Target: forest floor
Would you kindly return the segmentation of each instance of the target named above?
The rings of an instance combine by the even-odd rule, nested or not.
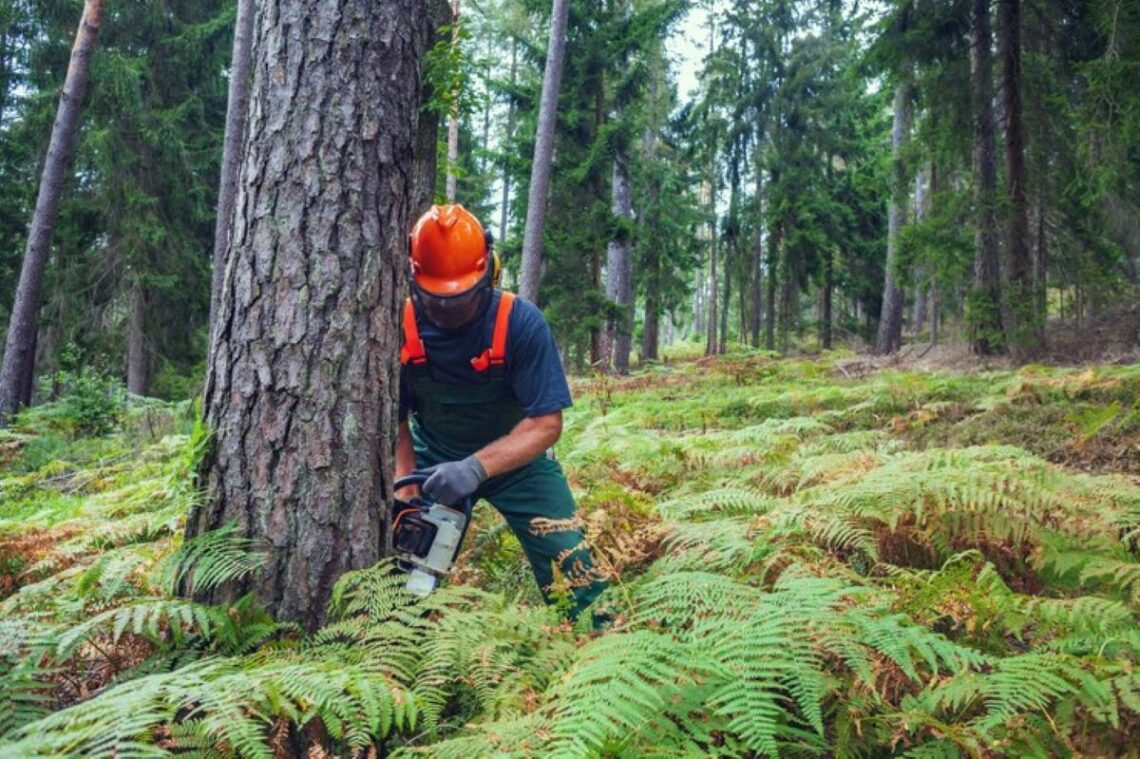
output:
[[[788,361],[742,352],[647,368],[628,378],[580,378],[557,452],[570,476],[593,548],[614,586],[604,599],[617,619],[600,637],[559,621],[541,605],[519,546],[490,507],[481,507],[451,587],[418,604],[405,596],[386,566],[346,577],[335,600],[334,621],[313,637],[273,623],[248,604],[216,610],[172,597],[173,578],[198,572],[203,583],[256,570],[256,547],[223,538],[208,545],[181,545],[181,519],[196,494],[190,478],[204,444],[189,405],[148,404],[128,410],[112,434],[79,438],[66,420],[43,410],[0,439],[0,755],[42,756],[71,752],[285,757],[304,741],[313,755],[544,756],[1137,756],[1140,700],[1140,365],[931,368],[930,364],[837,357]]]

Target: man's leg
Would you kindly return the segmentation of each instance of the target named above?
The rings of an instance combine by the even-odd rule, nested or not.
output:
[[[531,564],[535,578],[547,602],[551,602],[549,591],[554,581],[553,567],[556,563],[573,592],[575,604],[569,615],[575,619],[608,585],[600,576],[593,563],[590,549],[575,518],[575,504],[561,467],[556,461],[541,458],[521,469],[507,475],[499,482],[489,481],[486,493],[480,493],[500,511],[519,540]]]

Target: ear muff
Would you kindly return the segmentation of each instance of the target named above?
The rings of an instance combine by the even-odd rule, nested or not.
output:
[[[491,253],[492,259],[492,265],[491,269],[492,275],[491,279],[493,288],[499,288],[501,281],[501,260],[497,252],[494,248],[495,237],[490,229],[484,229],[484,239],[487,251]]]

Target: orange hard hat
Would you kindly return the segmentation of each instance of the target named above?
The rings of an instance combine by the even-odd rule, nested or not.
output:
[[[470,290],[486,276],[490,263],[488,247],[483,228],[475,216],[458,204],[450,205],[434,205],[416,222],[411,233],[411,261],[413,278],[416,284],[429,293],[440,295],[454,295]]]

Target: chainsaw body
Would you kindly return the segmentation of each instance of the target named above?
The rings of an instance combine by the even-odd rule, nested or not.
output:
[[[406,589],[418,596],[427,596],[437,587],[440,578],[449,573],[457,557],[470,521],[474,500],[470,496],[457,506],[449,506],[420,497],[407,501],[395,500],[393,514],[393,543],[398,568],[409,573]],[[394,485],[395,490],[414,484],[422,485],[428,476],[421,473],[414,473],[397,481]]]

